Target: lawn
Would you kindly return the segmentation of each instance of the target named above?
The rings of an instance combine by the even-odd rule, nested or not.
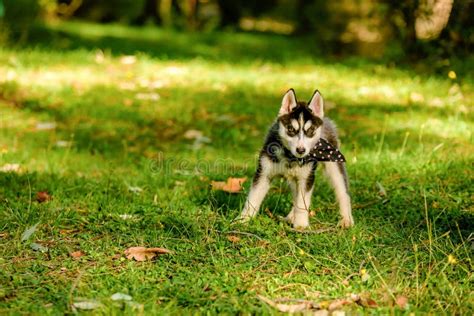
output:
[[[74,312],[78,302],[95,303],[93,313],[218,314],[274,314],[277,310],[264,300],[309,300],[325,309],[338,300],[358,295],[362,301],[337,308],[345,311],[378,314],[473,314],[473,287],[474,212],[473,205],[472,164],[474,156],[472,102],[474,95],[473,78],[463,63],[409,67],[354,58],[338,59],[323,56],[323,49],[302,39],[260,34],[222,33],[188,34],[149,28],[142,29],[71,22],[37,27],[26,44],[0,48],[0,286],[0,314],[60,314]],[[277,218],[286,214],[292,205],[286,183],[275,181],[258,217],[248,225],[231,225],[231,221],[239,214],[250,184],[246,181],[244,192],[235,194],[211,190],[210,182],[235,177],[252,177],[257,155],[268,127],[277,114],[282,94],[292,86],[301,99],[308,99],[317,87],[326,98],[326,114],[338,123],[351,182],[355,227],[345,230],[337,228],[338,212],[332,192],[319,169],[313,201],[310,231],[297,233]],[[126,259],[123,251],[133,246],[164,247],[174,252],[143,262]],[[112,300],[114,293],[128,294],[133,301]],[[36,229],[26,241],[21,234],[37,223]]]

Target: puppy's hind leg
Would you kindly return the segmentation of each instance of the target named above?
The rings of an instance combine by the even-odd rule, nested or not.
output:
[[[346,228],[354,225],[354,221],[352,215],[351,205],[351,201],[349,191],[348,179],[344,163],[338,162],[326,162],[322,164],[324,164],[325,168],[325,172],[329,179],[335,191],[336,198],[337,198],[342,218],[341,225]]]

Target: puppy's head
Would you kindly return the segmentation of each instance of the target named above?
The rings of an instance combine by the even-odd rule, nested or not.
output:
[[[321,129],[323,122],[324,113],[323,108],[323,98],[317,89],[308,103],[304,102],[298,102],[294,90],[290,89],[283,97],[281,107],[278,115],[279,135],[284,146],[296,157],[301,158],[307,155],[316,144],[321,135]]]

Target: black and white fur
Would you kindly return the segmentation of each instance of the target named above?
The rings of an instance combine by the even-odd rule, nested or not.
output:
[[[284,176],[288,181],[292,191],[293,203],[292,209],[286,218],[295,228],[305,228],[309,226],[309,209],[314,185],[316,164],[314,160],[306,159],[308,154],[316,144],[320,138],[324,138],[334,147],[339,148],[339,142],[335,126],[330,119],[324,117],[324,102],[320,93],[316,91],[308,103],[297,101],[294,90],[290,89],[284,96],[276,122],[271,127],[259,157],[258,165],[249,194],[238,220],[247,221],[256,215],[264,198],[270,187],[271,180],[276,176]],[[344,162],[318,162],[323,164],[326,173],[335,191],[339,206],[342,219],[341,223],[342,227],[351,227],[354,223],[352,215],[347,174]]]

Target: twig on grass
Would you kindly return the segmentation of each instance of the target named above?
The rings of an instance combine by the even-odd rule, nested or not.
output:
[[[78,274],[78,275],[74,281],[69,292],[69,306],[72,310],[73,308],[73,294],[75,290],[78,285],[79,282],[85,271],[86,270],[81,270]]]
[[[326,232],[335,230],[335,228],[334,227],[330,227],[328,228],[322,228],[315,230],[301,230],[293,228],[290,228],[289,231],[297,233],[306,234],[319,234],[324,233]]]
[[[263,241],[264,240],[260,237],[254,234],[248,232],[236,231],[235,230],[223,232],[224,231],[215,230],[216,232],[224,234],[238,234],[253,237],[259,240],[259,241]]]

